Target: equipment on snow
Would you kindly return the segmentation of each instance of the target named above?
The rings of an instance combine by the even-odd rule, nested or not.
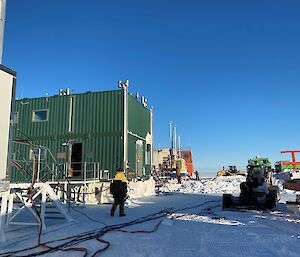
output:
[[[272,185],[271,176],[271,164],[267,158],[257,158],[248,160],[247,172],[247,176],[246,181],[240,184],[241,192],[239,197],[235,197],[230,194],[223,194],[223,209],[256,209],[254,210],[263,209],[271,209],[276,207],[278,187]]]
[[[229,168],[227,169],[226,170],[224,166],[223,169],[217,172],[217,176],[230,176],[241,175],[245,176],[247,174],[246,172],[241,170],[237,170],[236,166],[231,165],[231,166],[227,167]]]

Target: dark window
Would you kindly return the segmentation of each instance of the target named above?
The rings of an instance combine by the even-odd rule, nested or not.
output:
[[[68,175],[75,176],[80,176],[82,172],[82,143],[73,143],[72,146],[71,158],[71,162],[72,174],[70,174]]]
[[[38,111],[33,111],[33,122],[37,122],[46,121],[48,120],[48,110],[36,110]]]

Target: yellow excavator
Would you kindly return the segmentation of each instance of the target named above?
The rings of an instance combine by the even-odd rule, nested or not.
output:
[[[231,165],[227,168],[229,169],[225,169],[225,167],[223,167],[223,169],[217,172],[217,176],[230,176],[241,175],[245,176],[247,175],[247,171],[237,170],[236,166]]]

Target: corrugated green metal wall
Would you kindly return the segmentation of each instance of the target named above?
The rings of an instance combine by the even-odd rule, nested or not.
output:
[[[112,133],[121,133],[122,129],[122,91],[104,91],[106,92],[90,93],[76,95],[75,102],[75,111],[76,115],[75,124],[75,133],[83,134],[86,133],[94,134],[105,133],[111,134]]]
[[[143,140],[143,154],[144,158],[143,163],[147,176],[151,171],[151,165],[147,165],[145,162],[146,148],[146,140],[145,142],[146,135],[151,133],[151,123],[150,110],[143,106],[141,104],[133,95],[129,95],[128,102],[128,129],[129,133],[128,146],[128,157],[131,169],[136,169],[136,140]],[[149,159],[149,164],[151,161]]]
[[[123,162],[122,133],[123,120],[122,93],[121,89],[114,91],[110,91],[80,94],[65,96],[57,96],[45,98],[24,99],[16,101],[16,105],[15,112],[19,113],[18,123],[15,126],[15,136],[31,140],[36,145],[47,146],[56,158],[56,154],[62,152],[68,153],[68,148],[63,146],[62,143],[71,140],[82,143],[83,149],[83,157],[82,161],[93,162],[100,162],[100,169],[109,169],[111,173]],[[28,146],[14,144],[15,159],[19,160],[24,158],[28,159],[30,150]],[[32,122],[33,110],[43,110],[48,109],[48,121],[40,122]],[[25,181],[24,175],[14,169],[11,174],[11,181]],[[72,131],[69,131],[70,109],[71,97],[74,104]]]
[[[66,133],[71,137],[77,134],[83,134],[87,136],[97,134],[104,134],[121,133],[122,127],[122,91],[104,91],[106,92],[89,93],[65,96],[57,96],[45,98],[24,99],[16,101],[15,111],[19,113],[19,122],[14,125],[30,138],[53,138],[66,137]],[[43,110],[45,109],[49,110],[49,122],[32,122],[32,110]],[[72,97],[74,100],[74,116],[73,131],[69,133],[69,123],[70,103]]]
[[[29,138],[54,137],[65,134],[68,130],[69,103],[64,97],[55,96],[50,98],[41,98],[29,99],[17,100],[15,106],[15,112],[19,113],[18,123],[14,125],[15,129],[20,129],[21,132]],[[41,110],[44,109],[49,109],[49,122],[32,122],[32,110]]]
[[[140,102],[133,96],[129,94],[128,101],[128,130],[143,137],[145,137],[147,133],[150,133],[150,111],[146,107],[142,106]]]
[[[17,100],[15,110],[18,114],[18,121],[14,126],[15,131],[13,136],[25,139],[29,139],[36,145],[47,146],[57,159],[57,153],[64,153],[66,157],[68,152],[68,147],[61,145],[65,142],[72,140],[82,143],[82,162],[99,162],[101,170],[108,169],[113,177],[116,168],[121,167],[124,161],[123,158],[123,94],[122,90],[116,90],[114,91],[94,92],[64,96],[58,96]],[[133,97],[128,95],[128,130],[136,136],[129,135],[128,146],[128,157],[131,164],[131,168],[135,169],[136,157],[135,153],[137,136],[143,138],[150,132],[150,111],[144,107]],[[27,160],[29,165],[30,148],[24,145],[14,144],[14,156],[16,160]],[[30,180],[30,176],[13,168],[10,177],[11,181],[18,182],[26,182]],[[32,122],[33,110],[48,110],[48,121],[38,122]],[[70,107],[71,100],[73,103],[73,119],[70,125]],[[150,171],[150,165],[146,165],[145,162],[143,164],[148,174]],[[53,161],[48,154],[46,162],[48,162],[50,166]],[[67,157],[60,159],[59,162],[67,162]],[[48,171],[42,171],[40,177],[43,177]],[[144,154],[146,145],[144,141],[143,148]],[[50,179],[49,176],[44,179]]]

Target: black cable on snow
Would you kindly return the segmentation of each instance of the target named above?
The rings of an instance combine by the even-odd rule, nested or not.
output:
[[[104,247],[96,251],[92,256],[96,256],[105,250],[109,248],[110,244],[111,243],[100,238],[108,233],[113,231],[127,233],[152,233],[157,231],[163,219],[167,216],[175,213],[181,211],[189,210],[203,206],[209,203],[215,203],[220,201],[210,200],[196,205],[178,209],[172,210],[172,208],[165,209],[155,213],[144,216],[128,222],[112,225],[86,232],[76,235],[64,238],[48,241],[44,243],[40,243],[35,246],[15,251],[0,253],[0,257],[24,256],[28,256],[32,257],[36,256],[40,256],[44,254],[51,253],[59,251],[75,251],[84,252],[84,257],[88,255],[88,250],[83,247],[71,247],[86,241],[93,240],[99,241],[99,243],[104,244]],[[123,230],[123,228],[144,223],[150,221],[156,220],[161,219],[155,226],[152,230],[139,230],[129,231]],[[26,253],[26,252],[37,249],[42,247],[47,249],[24,255],[16,255],[19,254]],[[49,244],[57,243],[62,242],[55,246],[50,246]]]

